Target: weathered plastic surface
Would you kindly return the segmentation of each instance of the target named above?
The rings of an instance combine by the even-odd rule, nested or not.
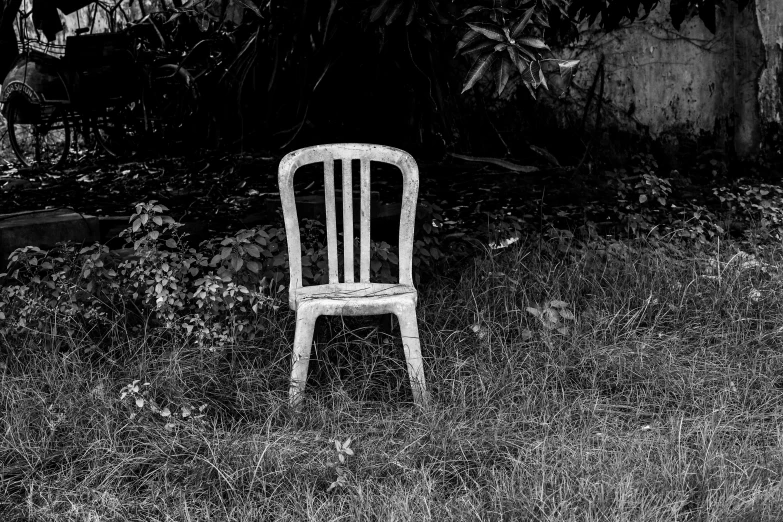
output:
[[[418,405],[426,407],[429,402],[424,376],[416,314],[417,293],[413,285],[412,266],[413,233],[419,181],[417,164],[409,154],[399,149],[377,145],[348,143],[314,146],[295,151],[282,158],[278,178],[288,244],[290,271],[289,304],[297,316],[289,394],[291,406],[296,408],[300,405],[305,387],[315,321],[319,315],[370,315],[392,313],[398,316],[414,399]],[[403,174],[403,191],[399,239],[399,284],[370,283],[370,161],[384,162],[397,166]],[[319,162],[324,164],[329,284],[302,287],[301,246],[293,183],[294,174],[299,167]],[[335,160],[343,160],[343,194],[352,193],[352,160],[360,160],[360,257],[358,282],[354,273],[354,253],[353,198],[342,197],[344,266],[343,280],[339,281],[335,197],[334,164]]]

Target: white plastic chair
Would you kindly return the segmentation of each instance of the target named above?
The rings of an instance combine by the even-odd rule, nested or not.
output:
[[[410,154],[398,149],[377,145],[348,143],[323,145],[300,149],[285,156],[279,164],[278,180],[287,236],[290,270],[289,305],[296,313],[296,325],[289,396],[291,406],[296,410],[300,405],[305,387],[316,319],[321,315],[341,315],[350,316],[392,313],[398,316],[414,400],[419,406],[427,406],[428,402],[416,317],[417,294],[412,280],[412,256],[414,223],[418,192],[418,166]],[[370,161],[383,162],[397,166],[403,174],[403,192],[399,233],[399,284],[370,283]],[[328,262],[328,284],[302,287],[300,233],[293,187],[294,174],[299,167],[321,161],[324,166],[324,176]],[[344,272],[343,282],[339,282],[335,199],[334,164],[335,160],[342,160],[342,184]],[[360,257],[359,282],[354,278],[354,248],[352,160],[360,160]]]

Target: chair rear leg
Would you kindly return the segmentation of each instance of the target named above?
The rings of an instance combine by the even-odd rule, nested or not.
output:
[[[426,387],[420,344],[415,306],[407,307],[396,313],[400,326],[405,356],[415,404],[425,408],[429,406],[429,396]]]
[[[290,405],[294,410],[298,410],[301,405],[306,382],[312,345],[315,322],[318,316],[311,312],[300,309],[297,314],[294,344],[292,359],[292,368],[290,385],[289,390],[289,399]]]

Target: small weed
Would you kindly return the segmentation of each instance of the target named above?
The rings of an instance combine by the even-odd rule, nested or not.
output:
[[[353,439],[349,438],[342,443],[338,440],[329,440],[334,444],[337,457],[337,462],[331,462],[326,465],[332,469],[336,476],[334,480],[328,487],[326,491],[330,492],[334,490],[347,487],[349,483],[350,476],[350,472],[345,466],[348,458],[354,456],[354,452],[350,447]]]
[[[575,322],[575,315],[570,311],[568,303],[559,300],[545,301],[543,305],[525,308],[527,312],[538,320],[545,330],[554,330],[564,335],[570,333],[569,323]]]

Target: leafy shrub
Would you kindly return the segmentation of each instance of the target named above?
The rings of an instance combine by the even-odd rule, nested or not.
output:
[[[370,265],[371,273],[371,278],[381,283],[388,283],[397,281],[399,260],[396,252],[397,248],[391,246],[384,241],[379,243],[375,242],[371,242],[371,261]]]
[[[441,249],[440,235],[443,225],[442,207],[430,202],[426,199],[421,198],[416,212],[416,224],[414,232],[413,257],[414,281],[418,284],[421,278],[419,274],[423,271],[430,272],[434,271],[437,262],[445,257]]]
[[[96,333],[113,322],[112,296],[120,287],[117,272],[112,268],[108,248],[98,245],[83,248],[78,251],[73,245],[62,244],[48,252],[32,246],[17,249],[9,257],[10,276],[5,279],[16,280],[18,284],[4,285],[0,294],[0,335],[7,337],[13,334],[34,336],[45,333],[54,337],[74,335],[78,331],[88,329]]]
[[[318,220],[302,219],[303,225],[301,229],[301,242],[303,251],[302,264],[303,284],[322,284],[327,282],[328,274],[328,252],[325,244],[326,240],[326,232],[322,224]],[[286,239],[278,235],[276,238],[279,241]],[[287,247],[283,254],[287,256]]]
[[[744,232],[746,238],[753,241],[762,241],[771,240],[780,241],[783,236],[783,188],[775,185],[763,184],[751,185],[740,180],[735,187],[721,187],[713,189],[713,193],[719,200],[727,215],[727,219],[732,222],[738,223]]]
[[[183,404],[178,408],[174,407],[175,411],[168,407],[160,407],[152,397],[150,391],[150,382],[141,383],[139,378],[124,386],[120,393],[120,400],[126,403],[126,407],[131,411],[128,419],[132,420],[141,414],[147,412],[154,417],[158,417],[164,421],[164,430],[171,431],[179,424],[188,422],[199,425],[204,425],[204,415],[207,405],[203,404],[197,408],[190,404]]]
[[[466,55],[473,54],[477,55],[462,88],[462,92],[469,90],[485,75],[493,77],[498,95],[502,94],[515,71],[519,72],[518,80],[526,86],[531,95],[535,99],[535,89],[539,86],[549,87],[547,76],[553,81],[552,73],[556,71],[559,75],[561,94],[563,84],[567,84],[579,60],[561,60],[550,57],[549,48],[540,37],[548,24],[543,15],[545,10],[536,2],[524,5],[506,2],[490,6],[473,5],[464,9],[461,16],[465,21],[468,28],[457,46],[457,52]]]
[[[680,239],[695,241],[698,245],[705,245],[710,243],[724,233],[724,229],[718,224],[718,219],[716,215],[704,206],[690,203],[678,212],[679,217],[672,222],[667,228],[671,229],[673,236]]]
[[[549,331],[554,330],[564,335],[569,333],[570,329],[567,323],[575,321],[575,314],[570,310],[571,306],[566,302],[558,300],[545,301],[542,305],[536,305],[531,307],[527,307],[526,311],[538,320],[538,321],[544,329]]]
[[[177,335],[185,335],[201,346],[216,348],[240,341],[253,340],[264,326],[261,312],[277,310],[283,301],[288,277],[289,261],[284,227],[269,225],[243,230],[223,238],[202,242],[198,249],[188,247],[176,221],[163,213],[169,209],[154,201],[136,205],[127,228],[120,234],[130,247],[117,253],[97,244],[78,249],[73,244],[59,244],[47,252],[34,246],[17,249],[10,257],[9,273],[1,275],[4,285],[0,294],[0,335],[7,339],[24,335],[49,340],[76,335],[97,342],[112,328],[120,323],[127,325],[130,331],[141,333],[146,322]],[[303,277],[305,285],[325,283],[328,266],[324,226],[315,220],[303,220],[301,227]],[[437,236],[441,219],[439,206],[426,204],[418,226],[423,233],[414,246],[414,267],[432,269],[435,262],[443,257]],[[376,282],[396,282],[399,261],[396,248],[384,242],[371,242],[371,276]]]
[[[617,195],[617,206],[613,209],[619,220],[625,227],[628,234],[632,236],[651,233],[657,235],[656,227],[663,222],[662,216],[667,208],[667,200],[671,193],[671,186],[669,181],[656,175],[658,164],[650,154],[638,154],[633,157],[633,165],[630,171],[623,169],[607,172],[607,184]]]
[[[725,234],[726,216],[708,200],[695,202],[690,194],[677,193],[682,184],[673,187],[671,181],[657,174],[658,164],[650,154],[635,154],[627,167],[603,172],[604,182],[592,199],[580,205],[569,204],[545,208],[542,201],[535,220],[531,201],[527,203],[525,217],[539,226],[532,231],[552,241],[561,253],[575,252],[584,255],[592,251],[608,252],[607,248],[626,239],[644,239],[657,249],[671,250],[672,254],[689,249],[710,249],[716,239]],[[774,206],[774,200],[762,204],[757,200],[757,205],[765,209]],[[756,194],[762,198],[771,196]]]

